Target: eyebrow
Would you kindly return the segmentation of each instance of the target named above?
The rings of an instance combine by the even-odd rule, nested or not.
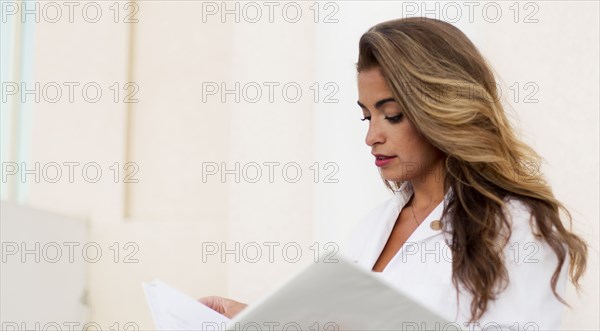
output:
[[[387,98],[377,101],[375,104],[375,108],[378,109],[386,103],[389,102],[397,101],[392,97],[388,98]],[[368,109],[359,101],[357,101],[357,103],[361,108],[366,109]]]

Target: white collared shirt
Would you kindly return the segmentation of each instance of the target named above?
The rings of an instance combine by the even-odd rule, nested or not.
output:
[[[548,244],[534,237],[529,223],[530,213],[528,207],[516,199],[505,199],[509,223],[512,216],[512,234],[508,244],[505,248],[505,265],[508,271],[509,283],[505,290],[499,294],[497,300],[488,302],[488,309],[477,324],[465,324],[470,315],[471,296],[462,288],[457,302],[456,291],[451,281],[452,269],[452,253],[446,241],[451,242],[451,238],[441,230],[438,226],[443,209],[453,192],[451,187],[446,194],[443,201],[426,217],[389,262],[382,272],[373,272],[377,277],[381,277],[418,302],[466,330],[476,329],[493,330],[505,329],[510,330],[560,330],[564,306],[554,295],[551,289],[550,280],[557,265],[557,257]],[[350,259],[366,270],[371,271],[382,251],[401,211],[413,194],[412,185],[406,180],[394,196],[377,206],[362,219],[355,230],[343,252]],[[564,299],[568,263],[568,254],[557,285],[557,292]]]

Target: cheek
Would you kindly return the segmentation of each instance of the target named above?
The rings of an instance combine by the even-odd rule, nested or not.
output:
[[[419,163],[422,167],[428,167],[434,163],[435,163],[438,157],[438,150],[426,140],[420,136],[417,138],[415,138],[415,142],[414,146],[417,146],[418,150],[416,155],[416,159],[414,161]]]
[[[403,162],[416,162],[420,161],[420,154],[422,154],[424,146],[424,140],[420,136],[416,130],[410,125],[403,125],[395,130],[394,131],[394,137],[393,139],[396,153]]]
[[[394,131],[394,151],[401,162],[407,166],[409,163],[419,167],[427,167],[436,161],[438,154],[436,149],[415,129],[410,125],[400,127]]]

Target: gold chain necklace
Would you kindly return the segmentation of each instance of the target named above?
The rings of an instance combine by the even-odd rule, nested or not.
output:
[[[414,197],[414,193],[413,196],[411,198],[411,203],[410,207],[413,215],[414,220],[417,225],[417,227],[421,225],[420,224],[417,220],[414,211],[412,201]],[[433,200],[432,199],[430,203],[426,208],[426,210],[430,207],[433,202]]]
[[[414,211],[412,204],[410,205],[413,216],[415,223],[416,221],[417,227],[420,226],[420,223],[417,221]]]

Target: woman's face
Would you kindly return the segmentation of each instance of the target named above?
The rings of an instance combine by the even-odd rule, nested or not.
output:
[[[429,173],[435,175],[435,166],[439,165],[443,154],[422,137],[404,114],[399,104],[395,101],[392,93],[384,78],[381,74],[379,68],[374,68],[358,73],[358,88],[359,98],[358,103],[362,110],[364,117],[370,122],[366,139],[366,144],[371,147],[372,154],[380,157],[375,157],[376,166],[380,168],[382,176],[389,181],[396,181],[413,180]]]

